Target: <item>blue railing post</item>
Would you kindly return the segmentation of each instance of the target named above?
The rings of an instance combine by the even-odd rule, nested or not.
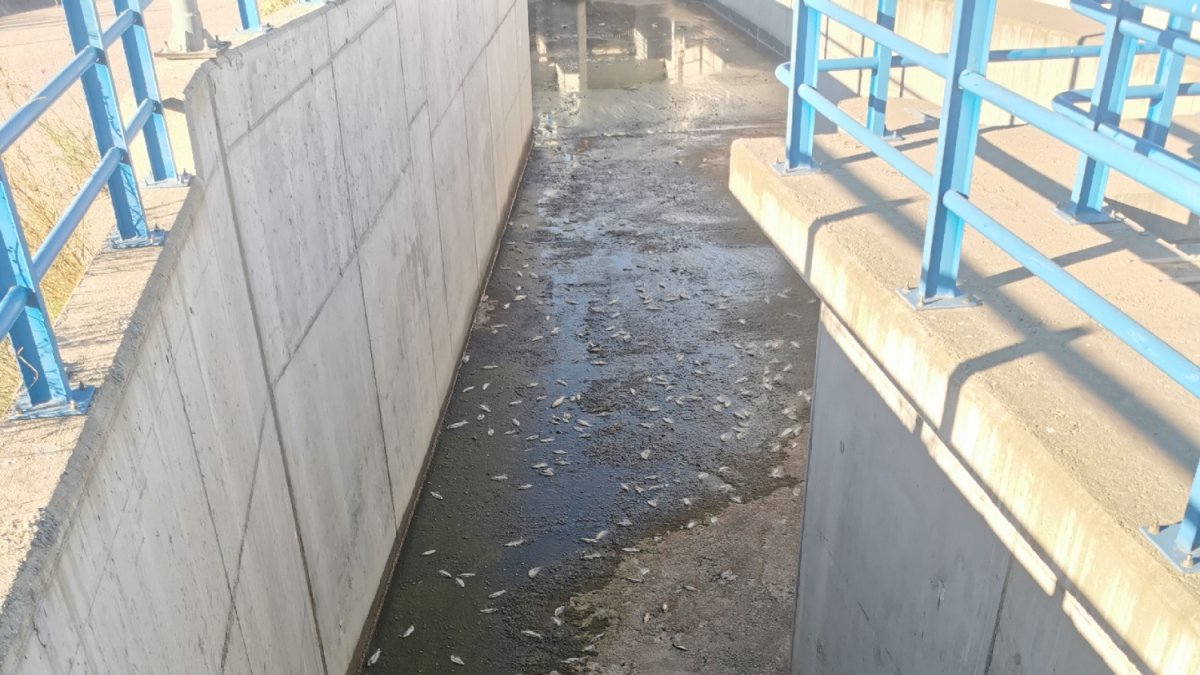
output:
[[[1119,29],[1119,22],[1126,19],[1141,21],[1143,10],[1124,0],[1119,0],[1113,4],[1115,17],[1106,22],[1105,41],[1102,49],[1096,83],[1091,97],[1091,130],[1096,130],[1103,124],[1118,126],[1124,106],[1138,41],[1128,37]],[[1070,203],[1058,207],[1057,212],[1070,222],[1101,223],[1113,220],[1112,214],[1104,210],[1104,198],[1109,172],[1109,166],[1085,154],[1080,159]]]
[[[250,32],[257,32],[263,29],[257,0],[238,0],[238,7],[242,30]]]
[[[109,181],[109,195],[114,209],[119,235],[122,240],[149,240],[149,234],[134,172],[130,159],[110,68],[105,56],[83,73],[81,81],[101,157],[113,147],[121,149],[123,155],[121,165]],[[94,0],[64,0],[63,4],[73,48],[77,52],[90,48],[103,50],[102,31]]]
[[[143,21],[142,8],[143,0],[113,0],[117,16],[127,9],[133,10],[137,15],[137,20],[122,36],[123,49],[129,69],[135,98],[139,105],[149,100],[154,110],[143,130],[153,179],[158,182],[179,181],[170,143],[149,42]]]
[[[818,70],[818,50],[820,34],[820,14],[803,0],[796,0],[793,10],[793,38],[791,48],[791,61],[785,161],[775,166],[776,170],[783,175],[807,173],[816,169],[813,154],[816,113],[812,106],[799,96],[800,85],[817,86]]]
[[[40,291],[39,284],[31,270],[32,264],[28,247],[13,200],[13,194],[4,168],[0,163],[0,244],[6,254],[0,264],[0,298],[12,287],[25,289],[26,305],[8,332],[29,400],[18,405],[25,410],[41,407],[69,406],[71,398],[64,369],[52,331],[52,325]]]
[[[866,126],[874,133],[880,136],[889,137],[886,128],[886,111],[890,82],[890,72],[893,52],[880,42],[875,42],[873,53],[875,65],[871,72],[870,91],[866,122]],[[890,31],[894,30],[897,5],[897,0],[878,0],[876,24]]]
[[[949,307],[972,303],[957,288],[963,230],[963,219],[947,207],[943,200],[950,193],[969,194],[973,164],[976,149],[981,102],[980,97],[963,89],[958,78],[965,72],[986,73],[996,0],[958,0],[955,8],[934,175],[935,189],[932,193],[923,253],[923,266],[919,287],[905,296],[916,307]]]
[[[1160,54],[1155,81],[1160,90],[1160,97],[1151,100],[1144,126],[1143,138],[1156,145],[1164,146],[1169,132],[1186,58],[1175,51],[1163,50]],[[1193,24],[1191,19],[1177,15],[1172,15],[1167,24],[1168,30],[1175,30],[1189,35]]]

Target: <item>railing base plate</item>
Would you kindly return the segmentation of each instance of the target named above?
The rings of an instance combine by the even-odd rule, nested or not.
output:
[[[1056,216],[1068,224],[1075,225],[1093,225],[1122,222],[1123,218],[1115,213],[1112,209],[1105,207],[1100,210],[1094,210],[1086,208],[1081,208],[1077,205],[1072,203],[1064,203],[1056,206],[1052,211]]]
[[[23,392],[18,397],[16,403],[16,412],[9,417],[10,420],[29,420],[54,418],[85,415],[89,409],[96,390],[95,387],[81,387],[70,391],[66,401],[45,404],[35,407],[29,405],[28,394]]]
[[[119,250],[134,249],[152,247],[159,247],[163,245],[167,234],[165,230],[157,229],[150,230],[148,236],[129,239],[121,239],[119,234],[111,235],[108,242],[108,246],[109,250]]]
[[[951,309],[975,307],[981,305],[981,300],[969,294],[965,294],[950,298],[936,298],[932,300],[922,300],[919,288],[901,288],[896,290],[902,298],[916,311],[922,311],[942,309]]]
[[[143,187],[147,189],[166,189],[186,187],[190,185],[192,175],[185,171],[180,173],[177,177],[156,181],[147,178],[143,183]]]
[[[815,163],[809,165],[788,169],[785,161],[781,161],[771,165],[776,174],[782,177],[791,177],[815,174],[821,172],[819,165]]]
[[[1183,574],[1189,574],[1200,572],[1200,550],[1194,551],[1190,554],[1179,551],[1175,546],[1175,541],[1179,528],[1179,523],[1154,528],[1146,527],[1139,528],[1143,534],[1170,562],[1177,571]],[[1196,558],[1190,565],[1185,561],[1192,556]]]

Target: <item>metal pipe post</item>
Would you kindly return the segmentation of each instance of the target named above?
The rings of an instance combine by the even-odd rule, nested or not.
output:
[[[121,239],[147,239],[148,232],[134,171],[131,163],[111,72],[105,58],[90,67],[81,78],[86,101],[101,157],[114,147],[122,152],[122,165],[109,181],[109,191]],[[102,44],[102,31],[94,0],[65,0],[64,5],[69,32],[75,52],[91,48],[100,48]]]
[[[1116,19],[1105,26],[1105,40],[1091,102],[1091,130],[1097,130],[1102,125],[1119,126],[1128,88],[1137,41],[1127,36],[1120,28],[1120,22],[1128,20],[1140,21],[1143,10],[1121,0],[1115,7]],[[1070,203],[1059,206],[1058,212],[1071,221],[1085,223],[1099,223],[1113,220],[1111,213],[1105,213],[1103,203],[1110,167],[1084,154],[1080,159]]]
[[[0,263],[0,288],[7,294],[9,288],[25,289],[26,304],[8,333],[15,353],[28,397],[27,405],[19,401],[18,408],[60,405],[67,405],[70,399],[65,371],[53,334],[52,324],[40,292],[40,286],[34,277],[28,246],[19,219],[6,173],[0,163],[0,244],[6,253]]]
[[[964,220],[945,205],[945,196],[950,193],[969,194],[982,99],[959,85],[959,74],[968,71],[986,73],[996,0],[961,0],[956,3],[939,131],[939,138],[934,172],[935,190],[931,197],[923,254],[923,266],[918,289],[906,296],[915,307],[949,307],[969,304],[957,288]]]
[[[113,0],[118,15],[128,9],[136,13],[137,19],[122,36],[122,44],[129,69],[135,97],[139,106],[148,100],[152,107],[151,116],[143,130],[153,179],[160,182],[174,180],[178,178],[165,120],[148,37],[142,17],[142,0]]]
[[[890,71],[892,63],[892,52],[887,46],[875,41],[873,52],[874,66],[871,73],[869,103],[867,113],[866,126],[875,134],[886,137],[886,110],[890,81]],[[894,31],[897,0],[878,0],[876,24],[889,31]]]
[[[802,84],[816,89],[818,74],[818,51],[820,36],[820,14],[804,0],[797,0],[793,9],[793,38],[791,48],[791,56],[786,143],[786,159],[775,168],[782,174],[805,173],[816,169],[813,154],[815,127],[815,110],[799,93]]]

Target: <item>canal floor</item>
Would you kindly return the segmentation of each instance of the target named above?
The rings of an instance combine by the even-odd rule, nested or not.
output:
[[[535,126],[532,154],[486,288],[420,496],[364,655],[366,673],[778,673],[785,668],[790,639],[818,302],[728,192],[728,148],[735,137],[781,134],[787,101],[772,74],[775,60],[696,2],[530,0]]]

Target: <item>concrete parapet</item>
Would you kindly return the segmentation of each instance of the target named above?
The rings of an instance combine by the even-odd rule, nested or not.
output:
[[[198,176],[162,251],[102,254],[79,291],[105,314],[69,308],[59,329],[67,358],[103,378],[92,413],[85,418],[0,425],[4,458],[51,452],[60,458],[46,494],[30,494],[36,534],[27,541],[0,614],[1,673],[343,673],[349,668],[412,502],[525,159],[532,125],[526,8],[520,0],[437,3],[408,0],[347,0],[321,9],[223,54],[200,69],[187,91],[186,102]]]
[[[1180,518],[1200,445],[1200,403],[969,228],[963,245],[963,287],[983,301],[978,308],[914,312],[896,292],[918,281],[927,197],[844,134],[818,136],[819,174],[781,179],[769,167],[784,151],[780,139],[738,141],[732,148],[731,190],[821,298],[825,311],[817,365],[811,452],[798,592],[797,672],[843,673],[1200,672],[1200,578],[1180,576],[1137,530],[1141,526]],[[1026,127],[984,129],[971,200],[1187,355],[1200,353],[1192,320],[1196,307],[1195,288],[1159,266],[1163,258],[1194,266],[1179,253],[1187,238],[1131,207],[1126,223],[1098,227],[1070,226],[1054,218],[1049,208],[1067,195],[1077,156]],[[932,111],[893,100],[890,110],[907,140],[899,147],[928,170],[937,131],[900,122]],[[1110,193],[1117,204],[1132,204],[1151,191],[1117,176]],[[861,117],[862,100],[845,106]]]

